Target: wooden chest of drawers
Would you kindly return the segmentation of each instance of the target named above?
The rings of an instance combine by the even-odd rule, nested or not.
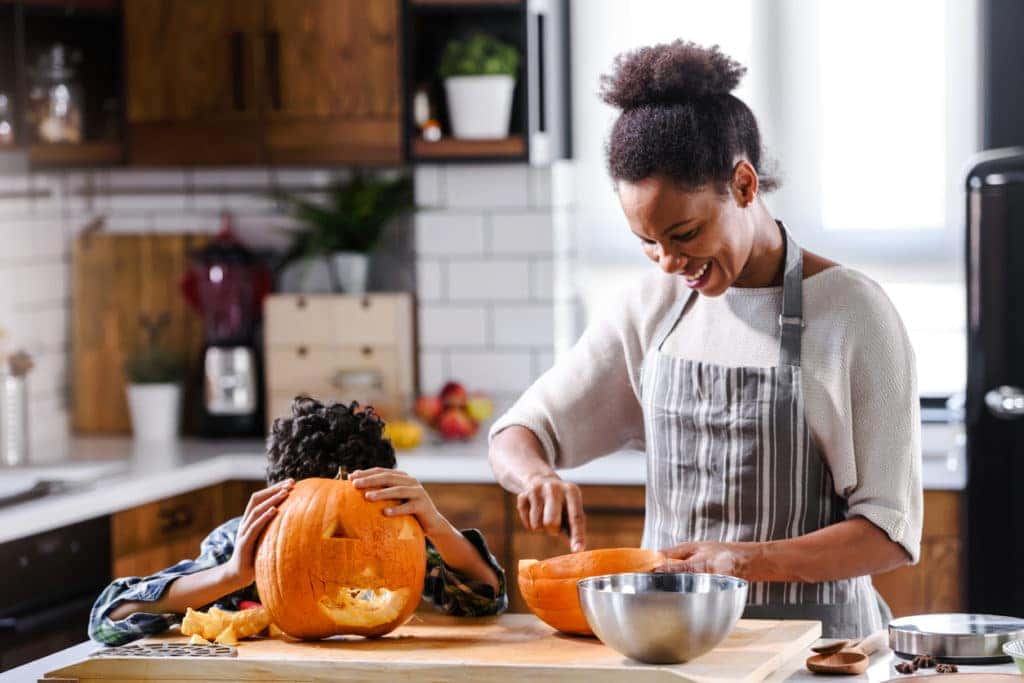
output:
[[[288,413],[290,402],[296,395],[305,394],[321,400],[352,401],[373,405],[385,416],[397,416],[410,407],[416,392],[414,317],[412,296],[404,292],[359,296],[333,295],[273,295],[265,303],[265,355],[268,423]]]

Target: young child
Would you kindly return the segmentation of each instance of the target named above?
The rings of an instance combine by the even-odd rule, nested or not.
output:
[[[370,408],[321,402],[301,396],[292,403],[291,417],[275,419],[267,445],[267,487],[252,494],[244,514],[220,525],[203,540],[197,559],[186,559],[152,576],[116,578],[99,596],[90,615],[89,636],[106,645],[119,645],[144,636],[158,634],[180,620],[187,607],[202,609],[212,604],[235,611],[242,600],[259,600],[254,580],[254,555],[259,537],[287,496],[294,481],[311,477],[333,478],[344,467],[355,487],[365,489],[367,499],[396,501],[384,514],[411,514],[417,518],[427,539],[427,572],[422,596],[445,614],[465,616],[481,616],[498,614],[508,606],[504,574],[478,530],[457,530],[437,509],[417,479],[393,469],[397,463],[391,443],[382,436],[383,422]]]

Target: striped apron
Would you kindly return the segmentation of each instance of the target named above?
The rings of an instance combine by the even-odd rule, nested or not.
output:
[[[810,434],[805,418],[801,384],[802,260],[801,250],[780,222],[787,248],[780,327],[780,364],[776,367],[725,367],[667,355],[660,348],[682,317],[688,301],[699,294],[681,298],[658,328],[652,348],[643,359],[640,385],[647,446],[646,517],[642,547],[664,549],[686,541],[767,541],[798,537],[846,519],[847,502],[835,493],[830,470]],[[754,583],[750,586],[745,617],[821,620],[825,637],[857,637],[882,628],[884,604],[877,598],[869,577],[817,583]]]

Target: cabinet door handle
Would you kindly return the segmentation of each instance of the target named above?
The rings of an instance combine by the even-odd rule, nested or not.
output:
[[[266,75],[272,110],[279,111],[282,107],[280,64],[280,34],[276,31],[266,31],[265,36],[265,51]]]
[[[166,534],[190,527],[194,520],[194,513],[191,506],[187,504],[181,504],[176,506],[167,508],[163,508],[158,511],[158,516],[161,521],[160,528],[160,532]]]
[[[245,102],[244,61],[244,49],[245,37],[242,31],[233,31],[230,38],[230,54],[234,109],[238,111],[244,111],[246,107]]]

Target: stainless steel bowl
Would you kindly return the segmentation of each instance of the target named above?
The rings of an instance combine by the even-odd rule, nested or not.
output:
[[[744,580],[722,575],[682,573],[625,573],[585,578],[576,583],[583,612],[594,633],[604,644],[629,657],[643,662],[659,664],[678,663],[692,659],[712,649],[729,634],[742,614],[746,601],[748,585]]]

